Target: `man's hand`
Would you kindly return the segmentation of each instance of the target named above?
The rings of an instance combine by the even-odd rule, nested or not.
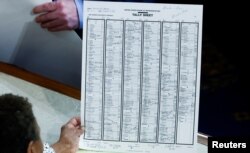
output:
[[[78,17],[77,10],[74,0],[57,0],[57,1],[45,3],[37,6],[33,9],[33,11],[35,14],[39,14],[35,19],[37,23],[41,24],[41,27],[44,28],[48,29],[50,31],[55,31],[70,30],[77,29],[79,26],[79,21]]]
[[[52,147],[55,151],[57,153],[73,153],[77,152],[79,145],[79,138],[82,133],[83,133],[83,129],[81,129],[80,117],[75,117],[70,120],[63,126],[62,125],[59,141],[52,145]]]

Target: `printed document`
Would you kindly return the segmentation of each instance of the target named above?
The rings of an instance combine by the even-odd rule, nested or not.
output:
[[[80,148],[84,149],[102,151],[149,153],[171,153],[196,152],[195,148],[197,143],[200,75],[201,59],[202,15],[203,5],[165,4],[113,2],[84,1],[84,21],[82,71],[82,92],[81,115],[82,124],[85,126],[85,133],[81,137],[80,144]]]

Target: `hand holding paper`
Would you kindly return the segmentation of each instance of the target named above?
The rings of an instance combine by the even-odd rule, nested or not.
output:
[[[79,138],[82,133],[83,133],[83,129],[81,129],[80,124],[81,126],[80,117],[72,117],[63,127],[62,125],[59,141],[52,145],[52,148],[56,151],[54,152],[61,153],[70,153],[68,152],[74,153],[78,150],[79,142]]]
[[[42,25],[40,26],[47,29],[50,31],[55,31],[70,30],[77,29],[79,26],[79,21],[76,6],[74,0],[57,0],[59,1],[50,2],[39,5],[34,8],[33,11],[36,14],[40,14],[36,17],[35,21]]]

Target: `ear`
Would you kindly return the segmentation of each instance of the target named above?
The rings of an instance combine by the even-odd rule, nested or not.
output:
[[[28,145],[27,152],[28,153],[35,153],[35,149],[34,151],[35,147],[34,144],[35,146],[34,141],[30,141]]]
[[[27,153],[42,153],[43,151],[43,145],[41,140],[40,139],[38,140],[30,141],[27,148]]]
[[[38,140],[34,141],[30,141],[27,149],[27,153],[42,153],[43,151],[42,144],[41,140]]]

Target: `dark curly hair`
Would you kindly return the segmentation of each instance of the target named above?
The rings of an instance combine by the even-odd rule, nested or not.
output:
[[[0,145],[1,153],[26,153],[30,141],[35,141],[40,139],[40,136],[38,126],[32,110],[32,105],[29,103],[27,98],[24,98],[20,96],[10,94],[7,94],[0,96],[0,137],[2,141],[1,141]]]

